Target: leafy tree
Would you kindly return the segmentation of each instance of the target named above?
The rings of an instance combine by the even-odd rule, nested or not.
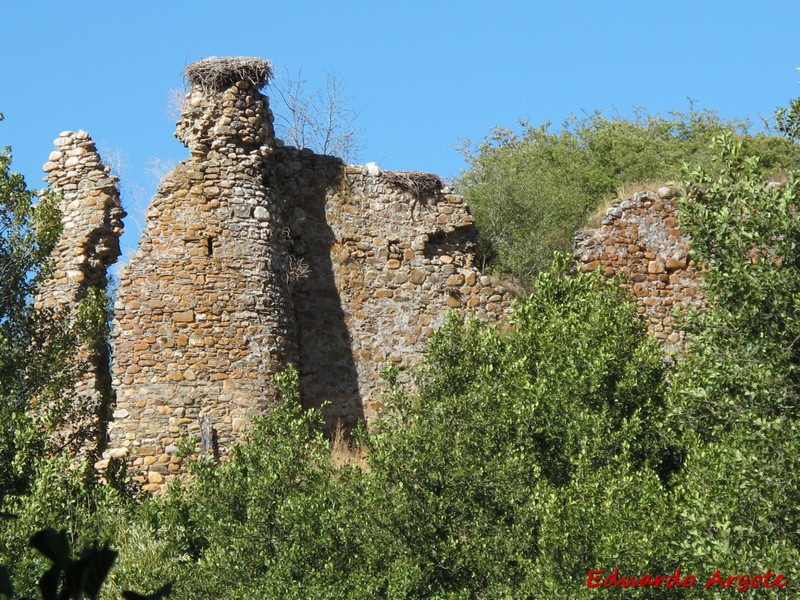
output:
[[[73,380],[71,364],[75,349],[75,338],[66,323],[48,311],[36,310],[32,304],[32,298],[41,282],[49,275],[49,258],[61,232],[60,214],[55,197],[51,194],[38,195],[27,189],[22,176],[10,170],[12,160],[10,151],[7,147],[0,155],[0,494],[22,490],[30,483],[32,457],[43,450],[44,441],[40,426],[28,411],[34,404],[44,408],[56,404]]]
[[[791,101],[789,107],[779,108],[775,115],[776,127],[780,134],[794,141],[800,141],[800,98]]]
[[[31,485],[37,457],[74,449],[95,433],[78,429],[70,436],[57,435],[66,419],[81,420],[82,404],[75,399],[73,391],[75,382],[107,342],[107,300],[103,292],[92,289],[70,315],[63,311],[38,307],[33,302],[41,284],[51,275],[52,263],[51,256],[61,233],[62,227],[57,195],[50,192],[37,193],[28,189],[22,176],[11,170],[11,151],[7,148],[0,153],[0,500],[5,493],[22,493]],[[78,356],[79,347],[87,354],[83,359]]]
[[[419,396],[407,398],[406,421],[371,438],[366,498],[372,498],[371,525],[374,543],[369,549],[374,581],[382,582],[379,597],[582,597],[588,569],[600,563],[640,569],[659,565],[664,546],[661,518],[666,514],[662,480],[670,472],[659,424],[663,414],[663,367],[658,353],[620,289],[596,275],[570,277],[561,266],[537,277],[531,296],[514,309],[512,330],[502,334],[490,325],[453,318],[433,337],[421,376]],[[615,525],[621,516],[626,520],[624,529]]]
[[[775,123],[777,131],[782,135],[795,142],[800,142],[800,97],[790,101],[789,106],[777,109],[775,116]]]
[[[800,547],[797,532],[800,525],[797,500],[800,496],[800,436],[798,405],[800,317],[800,224],[797,211],[800,189],[795,173],[783,185],[765,184],[756,157],[746,152],[741,141],[726,134],[714,138],[715,160],[711,167],[696,168],[687,174],[687,194],[682,206],[682,226],[691,237],[694,257],[705,265],[704,292],[709,308],[691,320],[693,334],[672,385],[672,411],[686,438],[687,458],[675,501],[688,530],[675,544],[686,554],[687,563],[713,560],[715,566],[754,572],[767,567],[796,575]]]
[[[711,309],[697,316],[693,323],[694,333],[686,377],[694,370],[703,378],[682,380],[682,387],[694,390],[698,401],[692,405],[700,428],[711,437],[731,421],[730,409],[765,414],[792,416],[797,413],[800,353],[797,343],[800,332],[800,270],[800,224],[797,213],[800,185],[793,173],[783,185],[765,184],[758,168],[758,157],[746,153],[740,141],[724,135],[713,140],[717,152],[716,169],[697,168],[687,174],[689,180],[686,199],[682,204],[682,226],[691,237],[693,256],[704,265],[704,295]]]

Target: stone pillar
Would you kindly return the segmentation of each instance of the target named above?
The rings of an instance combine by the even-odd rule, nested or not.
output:
[[[123,230],[122,219],[125,215],[120,202],[117,179],[103,163],[89,134],[83,131],[64,131],[55,141],[58,150],[53,151],[44,167],[46,181],[52,190],[61,195],[59,207],[63,215],[63,231],[54,252],[54,269],[51,278],[43,284],[36,301],[38,307],[51,309],[63,316],[73,316],[79,301],[83,299],[91,288],[106,290],[108,267],[116,261],[120,254],[119,238]],[[76,400],[65,417],[66,422],[59,432],[63,443],[70,445],[80,444],[82,451],[102,450],[105,444],[105,429],[111,397],[108,347],[102,343],[99,347],[81,349],[79,359],[84,362],[83,373],[76,384]]]
[[[152,492],[161,488],[170,475],[180,472],[182,458],[175,454],[181,441],[194,438],[196,451],[205,450],[223,459],[245,430],[250,416],[263,413],[276,399],[273,377],[289,361],[296,361],[296,331],[286,268],[287,235],[280,204],[264,181],[265,164],[274,147],[273,118],[266,97],[259,92],[270,76],[270,64],[262,59],[214,58],[191,64],[185,72],[190,86],[175,133],[192,154],[162,181],[146,215],[147,223],[134,259],[122,272],[115,314],[115,357],[113,375],[118,398],[111,431],[111,449],[105,456],[131,459],[136,479]]]
[[[44,307],[67,307],[70,311],[77,301],[84,297],[90,287],[105,289],[107,284],[107,269],[120,255],[119,238],[122,232],[122,219],[125,215],[120,203],[117,178],[110,174],[110,167],[104,166],[89,133],[65,131],[54,141],[58,149],[50,154],[49,162],[44,165],[45,179],[51,189],[61,194],[60,208],[63,214],[63,232],[54,254],[55,265],[51,280],[43,286],[38,301]]]

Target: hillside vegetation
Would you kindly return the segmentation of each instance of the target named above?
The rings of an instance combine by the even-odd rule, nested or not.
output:
[[[713,159],[711,141],[724,132],[741,141],[746,152],[760,157],[759,169],[766,177],[782,179],[787,172],[800,167],[800,148],[787,137],[752,131],[747,122],[722,120],[713,111],[692,111],[661,116],[637,112],[632,120],[599,112],[581,118],[573,117],[554,130],[550,123],[536,126],[521,120],[519,131],[497,128],[479,144],[464,144],[462,151],[470,166],[457,183],[458,191],[465,196],[475,216],[480,232],[479,259],[483,266],[528,282],[537,273],[548,269],[555,251],[569,251],[574,231],[586,225],[615,198],[629,195],[646,187],[670,182],[681,183],[684,164],[709,167]],[[776,125],[787,132],[792,127],[788,116],[783,116]]]
[[[531,290],[503,326],[451,317],[431,341],[412,394],[401,386],[397,371],[387,367],[385,420],[353,439],[367,464],[333,461],[319,412],[298,410],[298,373],[290,368],[280,378],[282,403],[254,426],[248,442],[237,446],[229,462],[195,461],[188,480],[163,497],[138,496],[121,478],[105,485],[46,442],[57,415],[45,424],[33,418],[40,387],[0,386],[0,465],[2,512],[16,517],[0,520],[0,556],[18,593],[33,596],[48,562],[28,541],[46,526],[64,530],[72,549],[105,542],[120,553],[98,598],[118,598],[123,589],[159,590],[181,599],[348,598],[704,598],[725,593],[714,572],[742,593],[783,577],[795,589],[800,579],[800,405],[800,303],[800,184],[792,141],[741,134],[705,113],[668,122],[660,118],[632,123],[597,116],[558,135],[539,127],[483,146],[463,182],[468,194],[492,199],[491,180],[511,199],[502,206],[510,235],[489,234],[492,263],[528,278]],[[674,177],[682,159],[696,162],[683,172],[682,229],[692,237],[695,257],[704,262],[707,311],[687,317],[690,341],[675,363],[666,363],[622,288],[596,273],[569,274],[567,257],[545,258],[567,236],[558,214],[579,224],[596,206],[597,198],[626,183]],[[28,304],[16,302],[0,318],[0,368],[10,377],[47,381],[49,393],[66,399],[70,383],[50,376],[64,369],[35,348],[36,327],[23,329],[24,319],[43,318]],[[32,235],[36,212],[29,212],[23,183],[3,169],[1,193],[5,232]],[[37,278],[10,279],[0,267],[0,291],[34,294]],[[602,579],[616,570],[628,585],[597,589],[588,587],[595,569]],[[50,238],[32,238],[32,248],[42,248],[30,268],[39,268]],[[14,260],[14,245],[0,245],[0,266]],[[678,572],[685,587],[666,589],[666,577]],[[775,168],[781,170],[784,186],[766,186]],[[58,349],[77,342],[67,335]],[[537,214],[533,197],[545,203]],[[545,235],[556,222],[561,232]]]

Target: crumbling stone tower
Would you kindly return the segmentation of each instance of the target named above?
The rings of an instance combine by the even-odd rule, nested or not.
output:
[[[187,433],[199,439],[202,450],[224,458],[237,433],[245,427],[250,414],[260,414],[275,401],[274,375],[288,362],[297,360],[295,325],[286,269],[286,229],[276,195],[265,184],[265,163],[274,149],[273,119],[266,97],[259,93],[271,74],[271,64],[263,59],[212,58],[195,63],[185,70],[190,87],[175,134],[192,154],[163,180],[147,214],[147,224],[136,255],[122,274],[116,309],[114,379],[117,396],[108,457],[130,457],[145,489],[158,489],[167,474],[179,471],[181,458],[175,455],[176,446]]]
[[[120,202],[117,179],[103,163],[89,134],[84,131],[65,131],[55,140],[56,150],[52,152],[44,168],[50,189],[61,195],[59,207],[63,215],[63,230],[54,252],[54,270],[51,278],[44,283],[36,300],[38,306],[51,309],[61,316],[74,316],[77,305],[92,288],[103,291],[107,288],[107,268],[116,261],[120,254],[119,238],[123,231],[122,219],[125,215]],[[79,359],[85,362],[84,371],[76,385],[77,398],[66,418],[67,423],[61,431],[62,443],[89,441],[82,449],[92,451],[103,448],[112,395],[109,371],[109,355],[107,346],[102,344],[97,347],[82,349]]]
[[[76,302],[85,296],[89,288],[105,289],[107,282],[107,269],[120,255],[119,238],[123,231],[122,219],[125,215],[120,202],[117,177],[110,174],[110,168],[104,165],[89,134],[84,131],[64,131],[54,142],[58,150],[53,151],[44,167],[46,181],[52,190],[61,194],[60,206],[63,216],[63,231],[54,254],[55,266],[52,279],[43,286],[39,300],[43,306],[72,308]]]

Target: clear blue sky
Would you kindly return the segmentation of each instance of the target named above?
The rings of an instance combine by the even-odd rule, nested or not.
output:
[[[629,115],[635,106],[652,113],[688,109],[690,97],[698,107],[716,109],[724,117],[758,120],[800,93],[800,34],[800,0],[658,0],[614,1],[460,0],[328,1],[206,0],[73,1],[5,0],[0,7],[0,110],[7,119],[0,124],[0,144],[13,146],[14,166],[35,187],[40,187],[41,169],[60,130],[85,129],[91,133],[103,154],[116,161],[129,217],[125,248],[135,245],[144,206],[156,187],[149,165],[152,160],[175,161],[186,157],[185,149],[172,136],[174,122],[168,117],[169,91],[181,88],[183,66],[206,56],[242,55],[268,57],[277,69],[302,70],[311,87],[324,84],[326,72],[335,72],[345,84],[366,143],[361,162],[376,161],[384,168],[433,171],[446,177],[457,175],[465,164],[454,146],[462,138],[480,140],[494,125],[513,126],[517,118],[560,123],[565,117],[601,108]]]

